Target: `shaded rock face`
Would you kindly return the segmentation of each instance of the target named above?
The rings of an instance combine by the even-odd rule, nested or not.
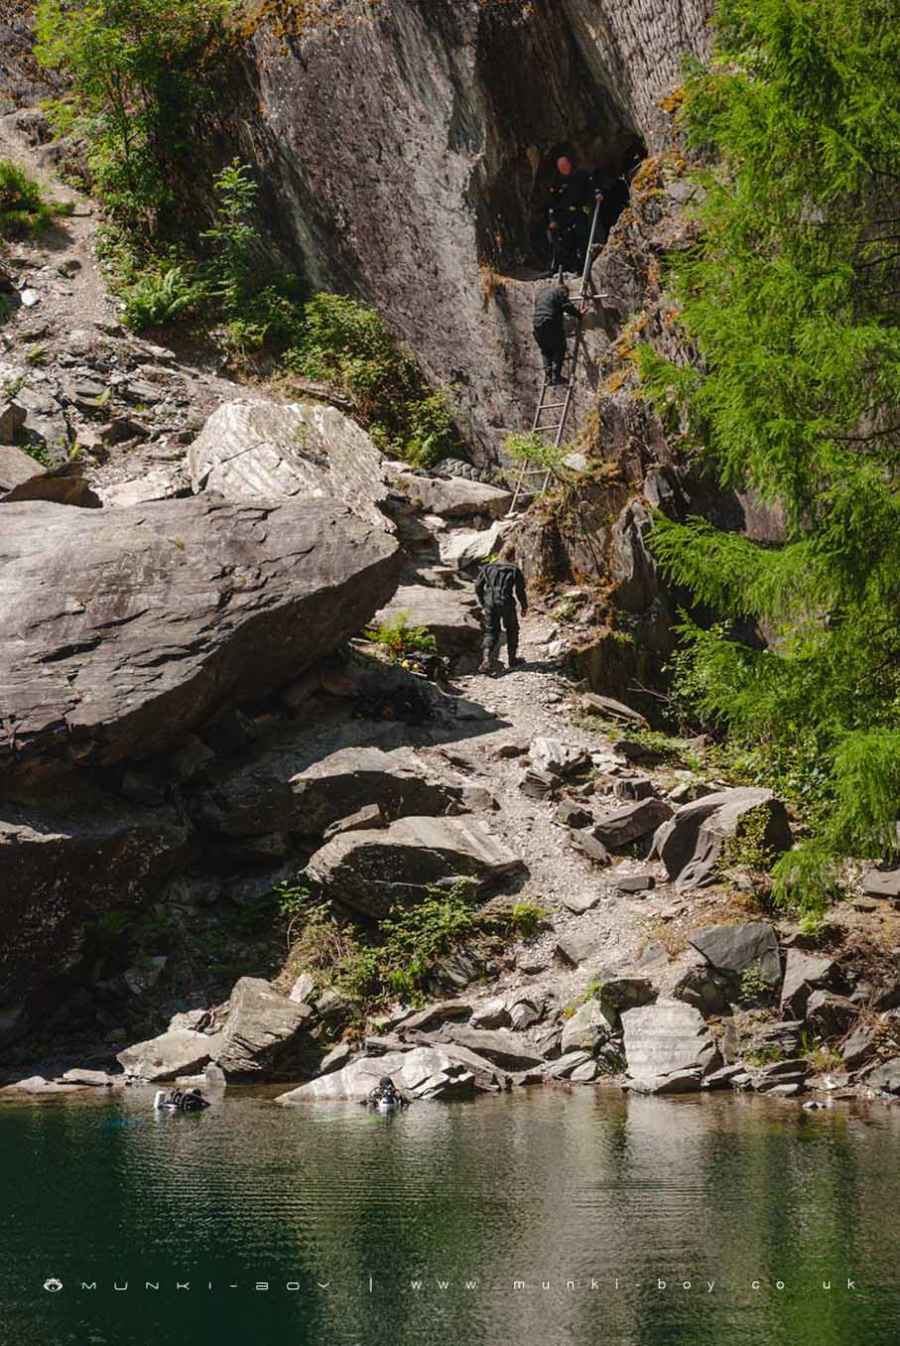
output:
[[[187,853],[189,827],[173,808],[138,809],[85,796],[77,806],[51,812],[45,807],[4,807],[0,814],[0,1003],[30,992],[37,984],[66,971],[79,956],[83,918],[109,910],[134,907],[154,894]]]
[[[378,506],[388,495],[383,456],[363,429],[335,408],[315,403],[279,403],[233,400],[216,409],[189,450],[188,461],[194,492],[212,491],[232,501],[289,499],[342,501],[354,513],[374,524],[385,523]]]
[[[262,26],[248,46],[243,63],[247,87],[235,131],[243,152],[259,163],[282,240],[300,255],[313,284],[362,294],[384,312],[436,381],[449,383],[462,420],[488,457],[497,453],[497,427],[510,424],[508,409],[531,395],[540,370],[531,340],[531,289],[506,282],[486,299],[478,267],[485,261],[505,271],[518,256],[531,253],[535,211],[556,152],[565,141],[587,162],[619,167],[636,135],[661,142],[663,117],[655,103],[666,88],[679,84],[681,55],[703,50],[706,0],[685,0],[665,8],[641,1],[537,0],[532,5],[486,5],[477,0],[388,0],[371,19],[354,14],[337,35],[314,27],[289,42]],[[435,323],[433,296],[440,296],[441,321]]]
[[[252,762],[218,778],[199,803],[199,814],[204,825],[228,836],[254,836],[285,829],[309,837],[317,837],[338,821],[347,819],[374,803],[387,822],[405,815],[440,815],[462,796],[462,785],[454,785],[433,775],[413,750],[405,746],[386,749],[371,743],[326,750],[318,739],[300,733],[294,742],[282,740],[275,749],[254,755]]]
[[[752,922],[741,925],[715,926],[691,933],[689,942],[706,960],[713,969],[737,977],[751,969],[755,970],[769,987],[775,987],[781,982],[781,963],[777,937],[772,926],[764,922]]]
[[[383,529],[366,524],[330,503],[233,505],[203,497],[119,510],[79,510],[37,502],[3,506],[3,568],[0,574],[0,657],[5,683],[0,725],[0,761],[8,788],[53,766],[103,765],[164,750],[224,705],[260,695],[294,677],[360,627],[394,590],[399,562],[397,543]]]

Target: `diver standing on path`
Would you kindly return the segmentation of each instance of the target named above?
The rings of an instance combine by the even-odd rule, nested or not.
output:
[[[524,577],[521,570],[515,563],[515,547],[508,543],[503,549],[497,562],[489,562],[482,568],[475,585],[475,593],[484,615],[484,633],[483,656],[479,672],[496,674],[500,668],[498,657],[501,637],[501,625],[506,634],[509,670],[520,665],[522,661],[517,658],[519,627],[516,606],[517,599],[523,618],[527,615],[528,603]]]

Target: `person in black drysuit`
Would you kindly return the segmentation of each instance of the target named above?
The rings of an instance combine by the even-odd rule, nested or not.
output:
[[[562,371],[566,356],[567,344],[563,317],[568,314],[579,320],[581,315],[569,299],[569,291],[564,283],[544,288],[537,297],[533,317],[533,335],[542,355],[546,380],[551,386],[562,383]]]
[[[484,613],[483,657],[479,671],[493,674],[499,670],[499,651],[501,636],[501,625],[506,634],[508,666],[511,670],[523,662],[517,658],[519,628],[516,606],[517,599],[523,618],[527,615],[528,603],[524,577],[520,568],[515,563],[514,549],[508,547],[502,552],[500,561],[487,563],[480,572],[475,585],[475,595]]]
[[[550,253],[550,275],[562,270],[577,272],[582,271],[590,235],[595,196],[595,185],[591,174],[577,168],[567,155],[561,155],[556,164],[556,174],[549,188],[546,212],[547,236]]]

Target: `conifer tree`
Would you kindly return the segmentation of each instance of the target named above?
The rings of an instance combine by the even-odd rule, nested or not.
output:
[[[719,0],[715,60],[689,74],[682,113],[684,134],[701,156],[697,245],[672,261],[670,277],[682,323],[701,357],[694,365],[675,366],[644,350],[640,370],[649,393],[659,404],[679,405],[689,426],[690,451],[728,488],[751,491],[784,511],[785,545],[768,548],[699,521],[656,520],[652,544],[663,570],[726,620],[709,629],[688,621],[684,627],[694,704],[703,716],[744,741],[790,747],[823,774],[829,806],[813,844],[781,861],[781,891],[804,876],[820,893],[823,870],[836,855],[895,856],[900,798],[900,232],[900,32],[894,0]],[[768,635],[762,648],[736,638],[752,618]]]

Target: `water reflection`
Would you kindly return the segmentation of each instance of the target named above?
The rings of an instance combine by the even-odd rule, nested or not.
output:
[[[0,1107],[1,1298],[9,1341],[144,1346],[195,1337],[229,1346],[252,1342],[475,1346],[624,1343],[628,1346],[805,1346],[896,1346],[900,1317],[900,1255],[887,1218],[900,1199],[900,1109],[806,1114],[794,1107],[743,1098],[625,1099],[615,1093],[542,1091],[451,1106],[421,1105],[388,1119],[351,1105],[282,1110],[263,1097],[230,1092],[224,1104],[198,1116],[152,1114],[149,1092],[134,1090],[117,1099]],[[51,1274],[65,1283],[58,1294],[40,1288]]]

